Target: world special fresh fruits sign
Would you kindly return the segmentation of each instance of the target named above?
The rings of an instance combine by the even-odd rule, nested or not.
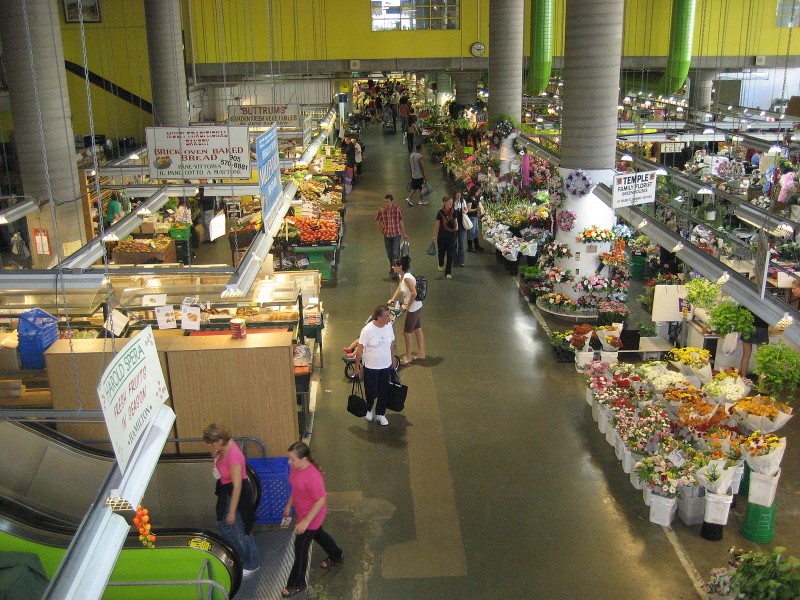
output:
[[[655,202],[655,195],[657,178],[656,171],[649,171],[626,174],[619,174],[614,176],[613,197],[613,209],[647,203]]]
[[[147,327],[128,342],[116,355],[104,372],[97,389],[104,417],[120,470],[124,473],[137,442],[146,431],[148,425],[158,412],[159,407],[168,399],[168,392],[159,360],[151,327]]]
[[[230,178],[247,179],[251,178],[248,133],[248,126],[215,126],[169,127],[147,128],[146,133],[148,153],[149,178],[154,179],[173,179]]]

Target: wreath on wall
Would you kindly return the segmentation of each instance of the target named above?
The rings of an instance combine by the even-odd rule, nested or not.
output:
[[[592,186],[592,182],[589,176],[584,171],[576,170],[568,175],[565,180],[567,192],[574,196],[582,197],[588,194],[591,190]]]
[[[562,210],[557,213],[557,222],[559,229],[565,232],[572,230],[575,225],[576,215],[570,211],[566,210]]]

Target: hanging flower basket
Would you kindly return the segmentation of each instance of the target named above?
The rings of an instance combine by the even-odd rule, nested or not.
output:
[[[567,192],[574,196],[582,197],[588,194],[591,190],[593,184],[589,176],[584,172],[580,170],[576,170],[566,177],[565,182]]]
[[[566,210],[562,210],[557,213],[557,222],[559,229],[566,232],[572,230],[575,224],[576,216],[573,212]]]

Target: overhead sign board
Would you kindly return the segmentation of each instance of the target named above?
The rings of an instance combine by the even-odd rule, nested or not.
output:
[[[97,389],[105,421],[120,470],[124,473],[136,445],[147,429],[149,424],[158,412],[159,407],[168,399],[168,392],[156,349],[152,328],[148,326],[120,350],[103,373]]]
[[[146,132],[148,153],[149,178],[154,179],[181,179],[220,178],[249,179],[251,175],[247,126],[220,126],[162,127],[147,128]]]
[[[260,127],[266,127],[275,123],[278,127],[291,128],[300,128],[300,104],[270,104],[268,105],[234,105],[228,106],[228,120],[233,124]]]
[[[256,139],[256,157],[258,169],[258,178],[260,191],[262,198],[262,219],[265,230],[269,230],[274,219],[282,189],[280,177],[280,169],[277,134],[277,128],[274,124],[270,129],[265,132]]]
[[[655,202],[655,195],[657,179],[656,171],[648,171],[626,174],[618,174],[614,176],[613,197],[613,209],[627,207],[646,203]]]
[[[682,151],[685,146],[685,142],[662,142],[660,146],[660,150],[662,154],[667,153],[678,153]]]

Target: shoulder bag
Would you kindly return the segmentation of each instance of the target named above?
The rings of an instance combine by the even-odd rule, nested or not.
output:
[[[388,392],[386,404],[387,409],[397,412],[401,412],[404,408],[405,401],[407,396],[408,388],[407,386],[402,384],[396,369],[391,369],[390,372]]]
[[[461,220],[461,224],[462,226],[465,230],[469,230],[471,229],[473,225],[472,221],[466,212],[462,212]]]
[[[352,384],[351,393],[348,398],[347,407],[347,411],[357,417],[364,417],[368,411],[368,405],[364,397],[364,392],[362,384],[359,377],[354,377]]]

